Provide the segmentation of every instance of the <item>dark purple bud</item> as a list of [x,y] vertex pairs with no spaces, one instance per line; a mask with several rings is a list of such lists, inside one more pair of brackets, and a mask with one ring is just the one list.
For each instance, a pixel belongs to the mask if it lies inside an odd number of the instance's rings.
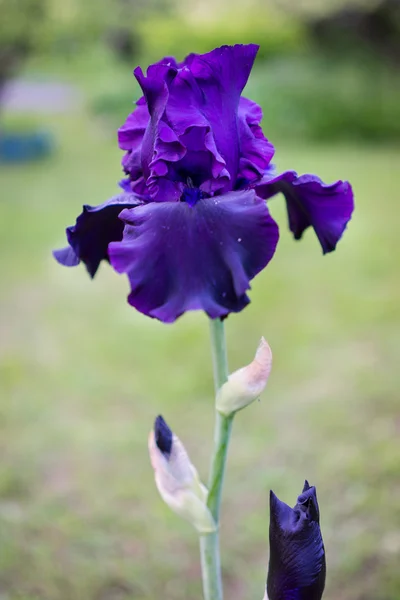
[[270,529],[269,533],[270,547],[270,556],[267,583],[268,600],[320,600],[324,591],[326,571],[325,552],[319,524],[319,509],[315,487],[305,481],[302,494],[298,497],[296,505],[292,508],[278,499],[274,493],[270,491]]
[[161,415],[160,415],[155,419],[154,428],[154,432],[156,444],[159,449],[164,455],[167,459],[170,456],[172,447],[173,436],[172,432]]

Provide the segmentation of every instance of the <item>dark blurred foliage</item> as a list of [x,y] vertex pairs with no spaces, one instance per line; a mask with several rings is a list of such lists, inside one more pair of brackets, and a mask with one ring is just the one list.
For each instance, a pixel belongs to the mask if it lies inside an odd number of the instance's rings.
[[61,57],[67,57],[83,51],[91,45],[103,42],[120,58],[131,59],[141,51],[141,36],[136,25],[144,16],[161,10],[164,15],[168,14],[169,0],[97,0],[96,5],[75,0],[65,0],[61,3],[57,0],[0,0],[0,89],[8,79],[16,73],[26,59],[33,54],[57,54]]
[[40,30],[45,17],[46,7],[46,0],[0,0],[0,96],[6,81],[17,71],[21,64],[36,47],[40,36]]
[[[105,28],[103,37],[105,42],[116,55],[120,59],[127,62],[130,61],[139,54],[142,48],[142,37],[139,32],[137,27],[138,21],[147,15],[160,10],[166,16],[171,8],[170,0],[115,0],[112,7],[109,0],[103,6],[105,21],[106,24],[108,14],[110,18],[109,24]],[[111,9],[114,16],[111,16]]]
[[366,52],[380,56],[383,60],[388,59],[399,66],[400,52],[400,0],[382,0],[376,4],[368,7],[358,6],[345,7],[331,14],[309,20],[309,29],[311,38],[321,47],[341,54]]

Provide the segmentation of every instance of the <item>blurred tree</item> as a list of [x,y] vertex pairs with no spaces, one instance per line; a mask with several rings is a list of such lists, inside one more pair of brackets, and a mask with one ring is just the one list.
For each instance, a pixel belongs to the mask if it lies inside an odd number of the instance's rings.
[[37,42],[40,36],[40,29],[43,23],[46,10],[46,0],[0,0],[0,98],[6,82],[11,77],[12,77],[21,64],[34,49]]
[[106,41],[115,54],[122,60],[131,61],[134,56],[138,54],[141,49],[141,36],[136,26],[138,20],[153,12],[157,12],[167,16],[171,5],[171,0],[115,0],[111,8],[110,0],[106,0],[107,4],[106,10],[111,18],[106,31]]
[[396,65],[400,57],[400,0],[382,0],[373,5],[344,7],[335,13],[310,20],[310,32],[312,37],[321,46],[338,51],[347,52],[352,49],[369,51],[393,60]]
[[315,41],[320,48],[348,56],[353,53],[367,53],[390,59],[397,65],[400,57],[400,0],[328,0],[274,0],[270,1],[284,10],[289,14],[295,15],[304,25],[311,39]]

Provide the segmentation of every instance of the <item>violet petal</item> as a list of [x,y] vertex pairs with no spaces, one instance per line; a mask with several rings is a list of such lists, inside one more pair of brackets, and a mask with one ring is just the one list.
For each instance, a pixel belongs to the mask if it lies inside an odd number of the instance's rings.
[[193,207],[185,202],[152,203],[123,211],[120,216],[126,224],[122,241],[110,243],[109,252],[111,264],[119,273],[127,273],[132,288],[128,299],[129,303],[145,314],[165,322],[173,322],[187,310],[203,309],[211,318],[223,317],[232,312],[240,312],[250,301],[246,294],[251,279],[268,264],[274,254],[279,235],[277,226],[269,214],[265,202],[258,198],[253,190],[245,190],[216,197],[200,199]]
[[352,215],[354,208],[354,198],[352,188],[349,182],[340,180],[332,184],[325,184],[318,176],[306,174],[299,177],[295,171],[288,171],[278,175],[268,171],[261,180],[255,184],[256,193],[266,199],[280,192],[285,195],[287,206],[289,227],[295,238],[300,239],[307,228],[312,225],[320,242],[324,254],[334,251]]

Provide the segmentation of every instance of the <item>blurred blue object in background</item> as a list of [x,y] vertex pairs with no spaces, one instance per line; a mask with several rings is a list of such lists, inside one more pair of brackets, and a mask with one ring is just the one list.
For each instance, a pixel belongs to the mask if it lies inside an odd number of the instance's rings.
[[7,132],[0,135],[0,163],[21,163],[45,158],[53,152],[55,147],[54,139],[50,132],[43,130],[24,133],[20,132]]

